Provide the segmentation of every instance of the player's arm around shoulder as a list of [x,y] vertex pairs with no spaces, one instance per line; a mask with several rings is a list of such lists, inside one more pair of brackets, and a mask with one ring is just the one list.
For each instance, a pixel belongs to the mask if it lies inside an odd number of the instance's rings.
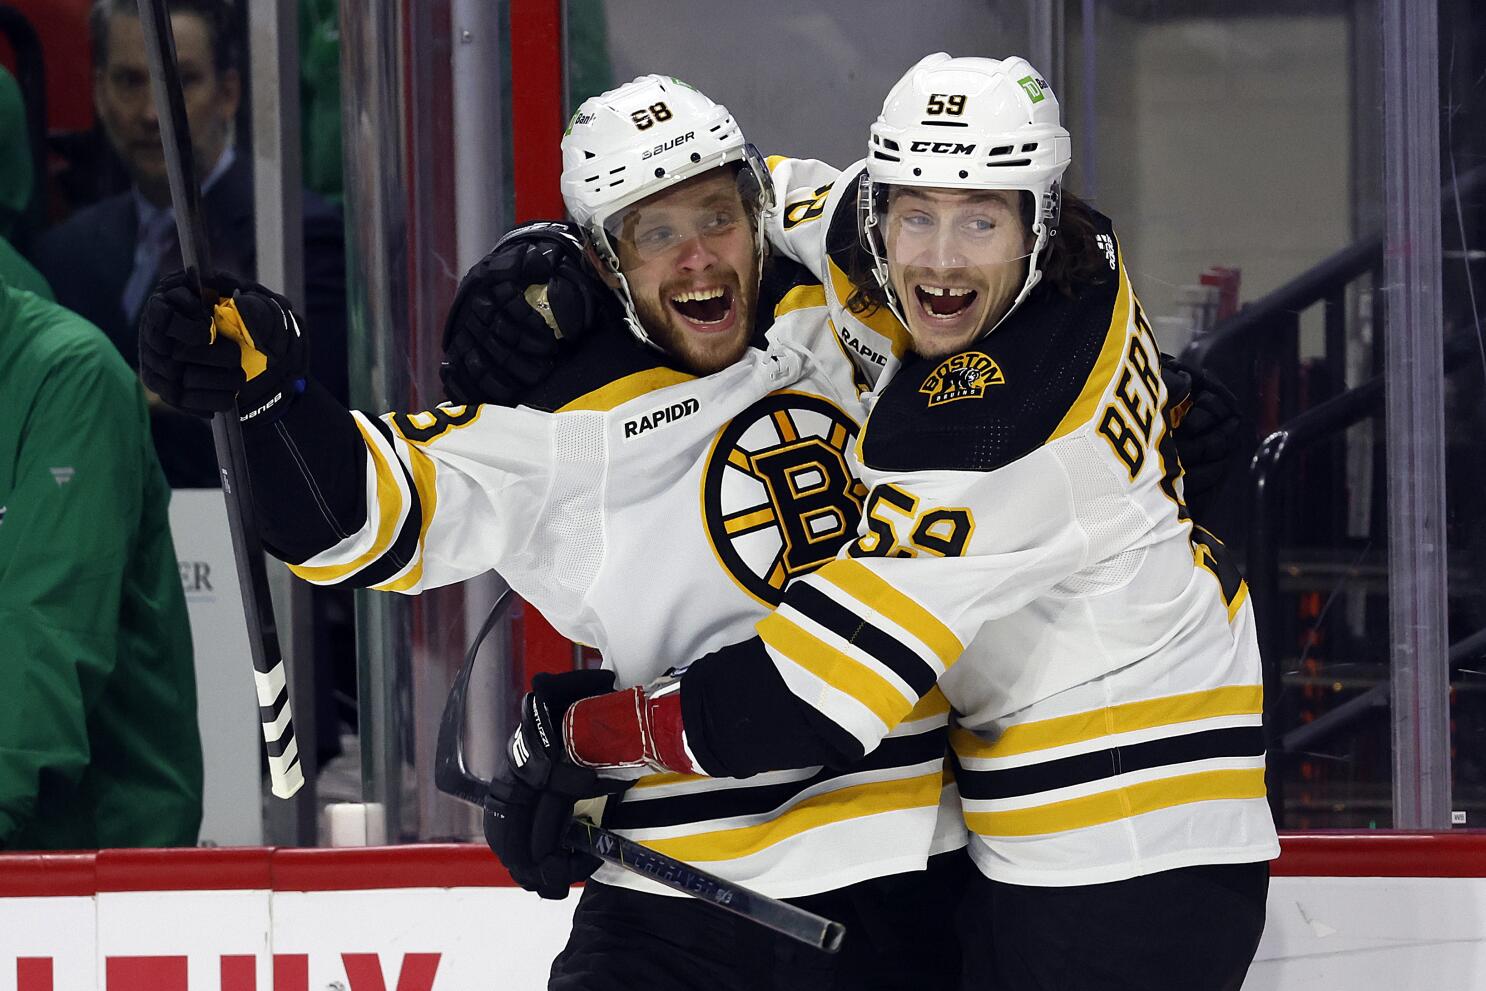
[[826,278],[827,253],[826,232],[829,224],[821,221],[827,214],[828,203],[837,197],[837,181],[841,175],[841,171],[819,160],[770,156],[767,160],[773,185],[775,209],[766,216],[766,238],[774,250],[805,266],[819,281]]

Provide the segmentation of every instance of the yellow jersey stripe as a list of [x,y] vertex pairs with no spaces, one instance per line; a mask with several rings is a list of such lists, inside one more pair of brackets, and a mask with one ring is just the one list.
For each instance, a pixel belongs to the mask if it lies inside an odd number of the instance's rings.
[[731,860],[748,856],[809,830],[839,822],[907,809],[937,807],[939,801],[943,772],[936,770],[930,774],[904,779],[858,784],[811,796],[774,818],[758,824],[665,839],[643,839],[646,846],[671,857],[694,862]]
[[964,757],[1000,758],[1084,742],[1116,734],[1218,717],[1237,715],[1258,715],[1262,713],[1263,690],[1261,685],[1233,685],[1208,690],[1122,704],[1075,714],[1010,726],[992,743],[964,729],[952,730],[951,743],[955,752]]
[[796,310],[811,307],[822,307],[826,305],[825,290],[823,285],[817,284],[807,284],[794,287],[782,298],[775,308],[775,315],[776,319]]
[[1237,593],[1228,605],[1228,616],[1230,623],[1234,620],[1248,596],[1248,587],[1246,581],[1241,581]]
[[416,447],[410,445],[408,449],[411,470],[422,510],[422,516],[417,547],[417,557],[414,565],[406,574],[392,582],[374,586],[376,590],[393,591],[405,591],[415,586],[421,579],[423,571],[424,547],[428,531],[436,511],[437,495],[435,479],[436,469],[431,459]]
[[1057,833],[1095,826],[1178,805],[1217,800],[1263,799],[1266,793],[1263,767],[1207,771],[1138,783],[1095,794],[1023,809],[991,812],[966,812],[964,818],[968,828],[979,835],[992,838],[1021,837]]
[[1118,275],[1119,281],[1117,295],[1110,322],[1101,350],[1094,367],[1087,378],[1077,399],[1048,438],[1049,443],[1069,434],[1091,421],[1112,379],[1118,372],[1124,353],[1133,293],[1121,258]]
[[[908,333],[890,309],[884,307],[869,313],[852,313],[853,318],[889,339],[893,355],[900,358],[908,349],[911,342]],[[833,261],[828,261],[828,269],[832,287],[843,308],[847,308],[847,303],[855,289],[845,272]],[[847,208],[844,203],[841,208]]]
[[790,156],[778,155],[771,155],[766,157],[765,162],[767,169],[771,172],[780,164],[790,160]]
[[362,423],[356,419],[356,425],[361,434],[365,448],[374,465],[378,519],[376,535],[370,548],[347,564],[306,567],[292,564],[288,565],[292,573],[307,581],[321,583],[339,581],[355,573],[387,551],[395,538],[401,501],[396,483],[396,475]]
[[950,710],[950,704],[937,684],[924,695],[905,718],[903,722],[910,722],[935,716],[947,715]]
[[756,629],[763,642],[832,687],[850,696],[874,713],[885,727],[892,727],[905,717],[917,700],[909,697],[871,668],[816,637],[790,620],[777,613],[771,613],[758,623]]
[[558,412],[589,411],[608,411],[650,392],[683,382],[693,380],[695,376],[669,368],[654,368],[631,374],[577,398],[559,408]]
[[838,558],[827,563],[815,574],[837,587],[873,611],[889,619],[918,639],[932,650],[946,669],[964,652],[964,646],[955,634],[926,608],[894,587],[858,561],[848,558]]

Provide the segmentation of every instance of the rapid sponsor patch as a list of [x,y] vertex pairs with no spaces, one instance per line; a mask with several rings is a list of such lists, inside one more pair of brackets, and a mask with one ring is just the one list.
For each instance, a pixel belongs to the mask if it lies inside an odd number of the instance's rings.
[[964,399],[981,398],[989,386],[1005,384],[1005,376],[995,361],[982,352],[972,351],[955,355],[940,363],[921,385],[918,391],[929,396],[927,405],[933,407]]
[[700,402],[695,398],[688,398],[651,411],[638,417],[623,422],[623,438],[627,440],[637,437],[697,412],[700,408]]

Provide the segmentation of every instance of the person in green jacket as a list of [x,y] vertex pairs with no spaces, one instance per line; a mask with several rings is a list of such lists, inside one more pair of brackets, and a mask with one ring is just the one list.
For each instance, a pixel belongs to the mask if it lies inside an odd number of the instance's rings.
[[139,382],[101,331],[69,311],[0,280],[0,850],[195,845],[202,811],[202,764],[191,641],[185,602],[167,519],[168,490],[150,439],[145,404]]

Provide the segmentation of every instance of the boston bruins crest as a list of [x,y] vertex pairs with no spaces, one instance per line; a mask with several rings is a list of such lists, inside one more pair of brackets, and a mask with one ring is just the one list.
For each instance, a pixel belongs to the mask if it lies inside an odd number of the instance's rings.
[[1005,376],[995,361],[982,352],[973,351],[957,354],[940,363],[921,385],[918,392],[929,395],[927,405],[932,407],[959,400],[981,398],[989,386],[1005,384]]
[[736,416],[717,436],[703,475],[703,514],[709,538],[722,566],[745,591],[767,605],[778,605],[786,583],[825,564],[854,536],[867,490],[847,469],[846,451],[857,433],[857,424],[833,404],[816,396],[786,391],[770,394]]

